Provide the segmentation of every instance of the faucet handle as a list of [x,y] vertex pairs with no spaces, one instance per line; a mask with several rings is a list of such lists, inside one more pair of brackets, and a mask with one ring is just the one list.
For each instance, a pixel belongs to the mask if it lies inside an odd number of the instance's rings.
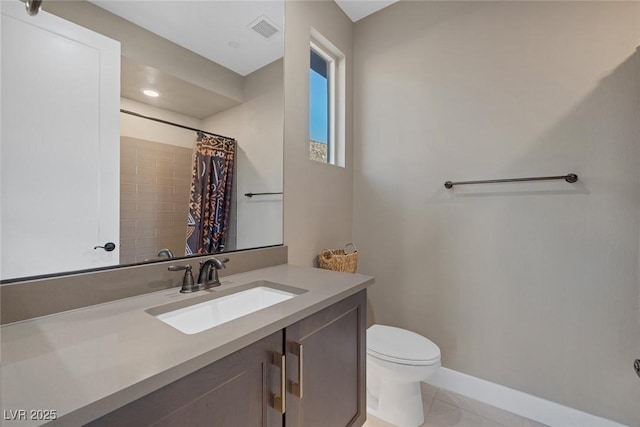
[[180,271],[185,270],[185,274],[183,278],[182,286],[180,292],[183,293],[190,293],[198,290],[195,284],[194,279],[192,273],[192,268],[189,264],[181,266],[177,265],[172,265],[168,267],[168,271]]

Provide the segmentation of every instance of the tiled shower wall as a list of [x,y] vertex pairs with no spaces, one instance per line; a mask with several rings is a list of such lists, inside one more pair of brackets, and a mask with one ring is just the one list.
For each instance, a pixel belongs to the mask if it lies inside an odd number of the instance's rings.
[[126,137],[121,137],[121,217],[120,226],[121,240],[120,263],[125,264],[141,262],[147,259],[156,258],[158,251],[163,248],[170,248],[176,256],[184,256],[191,173],[192,149]]
[[[192,167],[192,149],[128,137],[121,137],[121,186],[120,231],[120,264],[132,264],[155,258],[161,248],[170,248],[175,256],[184,256],[185,242]],[[236,184],[234,186],[227,237],[226,250],[236,250]],[[234,184],[238,178],[234,168]]]

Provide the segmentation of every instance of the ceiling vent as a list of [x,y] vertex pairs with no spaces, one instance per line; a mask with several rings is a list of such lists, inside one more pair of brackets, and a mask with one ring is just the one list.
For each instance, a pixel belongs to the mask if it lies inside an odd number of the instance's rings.
[[262,36],[267,39],[279,32],[279,30],[273,21],[269,20],[266,16],[263,15],[258,18],[247,26]]

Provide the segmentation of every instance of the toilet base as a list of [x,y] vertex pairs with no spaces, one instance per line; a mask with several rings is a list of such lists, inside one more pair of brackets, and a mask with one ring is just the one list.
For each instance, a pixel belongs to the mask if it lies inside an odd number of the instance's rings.
[[374,380],[367,392],[367,412],[372,415],[384,421],[399,427],[418,427],[424,423],[424,416],[422,396],[419,382],[409,382],[387,381],[378,379],[378,381]]

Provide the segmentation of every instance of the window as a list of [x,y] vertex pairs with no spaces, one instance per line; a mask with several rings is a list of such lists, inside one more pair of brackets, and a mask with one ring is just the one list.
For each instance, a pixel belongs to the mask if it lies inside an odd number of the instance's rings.
[[310,159],[344,167],[344,55],[316,31],[312,29],[313,40],[310,46],[309,95],[309,115]]
[[310,151],[311,159],[324,162],[326,163],[330,157],[331,142],[330,133],[330,123],[331,119],[330,114],[330,70],[332,63],[324,57],[312,47],[310,53],[310,72],[309,79],[310,85],[309,90],[310,106],[309,110],[310,114],[309,120],[310,138]]

